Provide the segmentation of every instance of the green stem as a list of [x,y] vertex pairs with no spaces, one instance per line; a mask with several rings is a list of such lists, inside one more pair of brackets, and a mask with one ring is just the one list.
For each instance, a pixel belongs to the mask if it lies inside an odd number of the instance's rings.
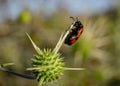
[[0,71],[6,72],[20,77],[30,79],[36,79],[36,77],[34,76],[23,74],[12,71],[5,68],[0,68]]

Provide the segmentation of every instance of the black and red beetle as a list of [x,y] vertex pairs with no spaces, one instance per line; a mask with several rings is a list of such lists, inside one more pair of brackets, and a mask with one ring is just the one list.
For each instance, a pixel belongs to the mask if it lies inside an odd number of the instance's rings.
[[74,26],[69,33],[66,38],[64,42],[66,44],[70,46],[71,45],[75,43],[78,39],[78,37],[79,39],[84,29],[83,24],[78,20],[78,16],[76,19],[76,21],[73,17],[69,17],[71,18],[76,22],[72,25]]

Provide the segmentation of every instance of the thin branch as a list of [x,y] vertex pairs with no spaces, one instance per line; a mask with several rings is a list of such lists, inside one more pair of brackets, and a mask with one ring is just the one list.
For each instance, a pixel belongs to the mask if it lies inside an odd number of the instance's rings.
[[20,77],[30,79],[36,79],[36,77],[35,76],[23,74],[12,71],[5,68],[0,68],[0,71],[6,72]]

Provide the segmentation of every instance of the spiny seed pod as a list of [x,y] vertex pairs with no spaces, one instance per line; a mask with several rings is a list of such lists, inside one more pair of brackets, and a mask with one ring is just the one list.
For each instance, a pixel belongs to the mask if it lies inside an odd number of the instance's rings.
[[34,56],[36,57],[32,59],[32,68],[27,68],[27,70],[32,70],[36,77],[39,82],[39,86],[40,86],[44,83],[51,82],[56,80],[59,79],[62,74],[64,70],[66,70],[65,66],[64,68],[63,58],[59,55],[61,54],[51,51],[51,49],[44,49],[43,51],[38,48],[32,40],[28,34],[27,35],[31,41],[37,53],[38,54]]
[[53,81],[57,79],[61,76],[64,69],[64,65],[63,60],[64,59],[60,58],[60,54],[56,53],[58,54],[54,54],[53,51],[52,53],[50,49],[45,50],[44,48],[44,51],[40,54],[36,55],[35,58],[32,59],[32,65],[34,69],[33,72],[36,76],[38,81],[40,81],[42,83],[43,82],[44,83]]

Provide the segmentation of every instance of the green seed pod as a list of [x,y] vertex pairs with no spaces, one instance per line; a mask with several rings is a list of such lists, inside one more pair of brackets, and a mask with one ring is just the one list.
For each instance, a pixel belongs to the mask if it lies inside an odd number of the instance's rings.
[[55,80],[59,78],[63,72],[64,68],[64,65],[63,60],[60,56],[60,54],[56,53],[58,54],[54,54],[53,51],[52,53],[50,49],[45,50],[44,48],[44,51],[40,54],[36,55],[35,58],[32,59],[32,65],[34,70],[33,71],[33,72],[37,78],[37,80],[41,82],[42,83],[50,82]]
[[32,40],[28,34],[27,34],[33,45],[37,53],[37,55],[35,55],[35,56],[32,60],[32,68],[27,68],[27,70],[31,70],[36,77],[39,82],[39,86],[40,86],[44,83],[51,82],[56,80],[59,79],[62,74],[65,69],[66,71],[66,68],[64,66],[63,59],[58,52],[54,52],[50,50],[52,49],[44,49],[43,51],[38,48],[34,42]]

